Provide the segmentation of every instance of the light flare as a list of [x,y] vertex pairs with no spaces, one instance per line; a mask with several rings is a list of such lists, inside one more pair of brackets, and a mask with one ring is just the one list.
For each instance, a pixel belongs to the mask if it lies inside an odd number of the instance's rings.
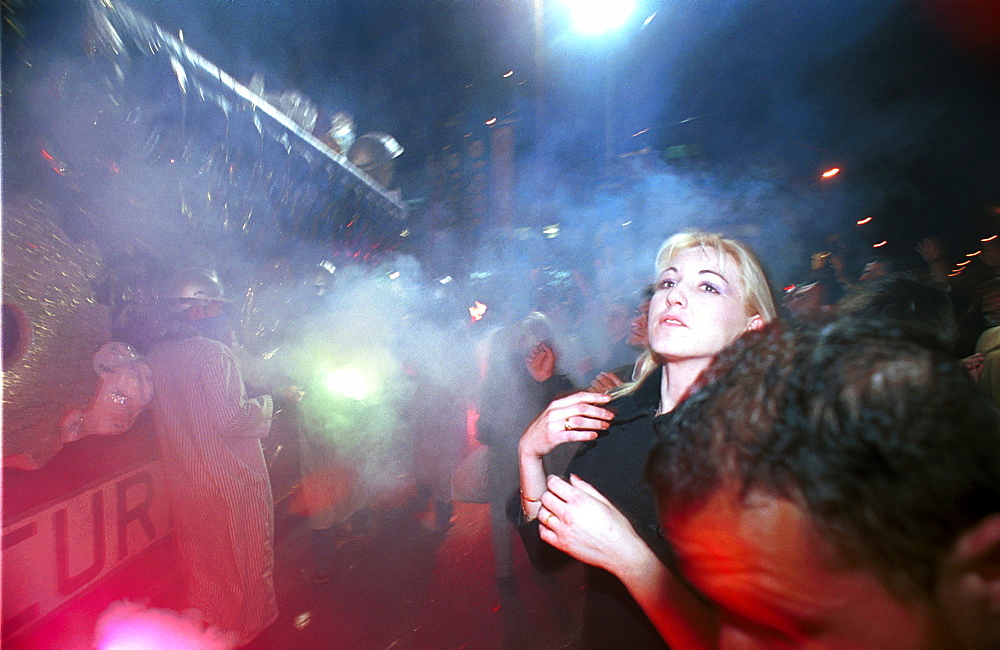
[[488,306],[478,301],[475,301],[474,305],[468,308],[472,322],[475,322],[481,320],[485,314]]
[[357,401],[362,401],[368,397],[374,388],[371,379],[358,369],[350,367],[342,367],[327,373],[323,378],[322,384],[331,393],[344,396]]
[[842,170],[838,167],[834,167],[825,171],[821,174],[822,178],[827,179],[831,178],[839,174]]

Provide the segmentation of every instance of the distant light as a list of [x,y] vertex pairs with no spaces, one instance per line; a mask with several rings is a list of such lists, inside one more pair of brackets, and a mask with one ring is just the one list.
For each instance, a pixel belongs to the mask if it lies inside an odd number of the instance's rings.
[[984,243],[992,241],[996,239],[997,239],[998,235],[994,234],[995,235],[985,238],[981,239],[980,241]]
[[512,76],[513,74],[513,70],[510,70],[502,75],[503,78],[508,78]]
[[494,117],[485,122],[485,125],[490,126],[496,123],[498,118]]
[[834,167],[822,173],[821,176],[828,179],[833,177],[840,173],[841,169],[838,167]]
[[979,255],[983,251],[979,250],[974,252],[966,254],[967,257],[973,257]]
[[884,240],[880,242],[873,245],[873,248],[879,248],[885,246],[887,243],[888,242]]
[[311,611],[305,611],[295,617],[293,624],[296,630],[301,630],[308,626],[311,621],[313,616]]
[[388,274],[388,278],[391,280],[395,280],[399,278],[401,274],[399,271],[394,271]]
[[479,301],[475,301],[474,305],[468,308],[469,310],[470,316],[473,322],[481,320],[487,310],[487,306]]
[[621,226],[624,227],[630,226],[633,222],[632,220],[629,220],[622,223]]
[[560,226],[557,224],[554,224],[543,227],[541,232],[546,238],[550,239],[554,238],[559,235],[560,230]]
[[438,280],[439,283],[443,285],[447,284],[453,281],[453,278],[450,276],[444,276]]
[[632,137],[636,137],[650,131],[650,128],[646,128],[644,129],[639,131],[631,136]]
[[621,27],[632,13],[635,7],[635,0],[562,0],[570,10],[575,29],[582,33],[590,35],[596,35],[608,32]]
[[858,226],[864,225],[872,221],[872,218],[873,217],[869,216],[856,222]]
[[402,237],[407,237],[411,234],[409,229],[407,228],[400,232],[399,236]]
[[952,273],[951,273],[946,277],[954,277],[958,276],[961,272],[962,271],[957,271]]
[[786,286],[783,291],[787,293],[788,292],[796,288],[797,285],[793,284],[793,285]]
[[643,23],[641,28],[645,28],[648,24],[652,22],[656,15],[656,12],[654,12],[645,19]]
[[961,262],[956,264],[956,266],[961,267],[965,266],[971,263],[972,260],[967,260],[963,262]]

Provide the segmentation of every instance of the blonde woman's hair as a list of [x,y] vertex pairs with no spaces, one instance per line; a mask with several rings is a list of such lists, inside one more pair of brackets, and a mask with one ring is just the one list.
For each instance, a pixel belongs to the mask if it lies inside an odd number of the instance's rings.
[[[677,255],[686,250],[696,248],[715,251],[719,258],[720,268],[725,266],[727,259],[732,259],[736,264],[747,316],[759,315],[766,324],[777,318],[778,313],[767,277],[757,256],[743,243],[717,234],[698,231],[689,231],[673,235],[662,243],[655,257],[655,268],[657,277],[668,267]],[[636,380],[622,385],[611,393],[615,396],[630,393],[661,365],[660,360],[648,348],[641,356]]]

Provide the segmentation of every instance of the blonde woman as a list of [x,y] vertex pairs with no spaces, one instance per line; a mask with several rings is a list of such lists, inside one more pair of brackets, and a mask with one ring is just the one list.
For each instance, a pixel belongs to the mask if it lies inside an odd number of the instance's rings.
[[[643,469],[655,438],[654,420],[668,418],[716,354],[748,330],[754,330],[775,319],[777,312],[768,283],[759,261],[744,244],[715,234],[692,232],[675,235],[664,242],[656,255],[657,286],[650,304],[648,326],[650,354],[638,380],[609,395],[583,391],[555,401],[527,428],[518,446],[522,504],[525,517],[538,520],[540,538],[590,566],[584,606],[581,647],[665,648],[652,622],[643,613],[638,601],[651,608],[666,589],[683,590],[683,586],[670,579],[668,547],[658,532],[654,497],[642,484]],[[583,442],[569,467],[570,481],[546,475],[541,459],[562,443]],[[671,601],[684,603],[684,595]],[[686,614],[673,606],[678,616]]]

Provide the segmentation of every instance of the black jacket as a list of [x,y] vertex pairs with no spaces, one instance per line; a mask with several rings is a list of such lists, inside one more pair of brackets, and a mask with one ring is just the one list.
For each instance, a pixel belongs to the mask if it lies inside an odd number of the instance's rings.
[[[658,532],[658,520],[654,496],[645,486],[644,473],[647,459],[655,441],[654,417],[660,401],[661,372],[656,371],[633,392],[610,402],[607,407],[616,413],[611,426],[595,440],[582,444],[569,466],[567,473],[575,474],[592,485],[605,496],[629,519],[637,532],[663,561],[668,561],[667,545]],[[594,567],[588,567],[580,648],[624,647],[634,649],[667,647],[651,623],[620,581],[610,573]],[[537,521],[522,525],[522,535],[533,562],[540,570],[549,570],[566,561],[566,556],[539,540]],[[668,414],[658,417],[669,418]]]

